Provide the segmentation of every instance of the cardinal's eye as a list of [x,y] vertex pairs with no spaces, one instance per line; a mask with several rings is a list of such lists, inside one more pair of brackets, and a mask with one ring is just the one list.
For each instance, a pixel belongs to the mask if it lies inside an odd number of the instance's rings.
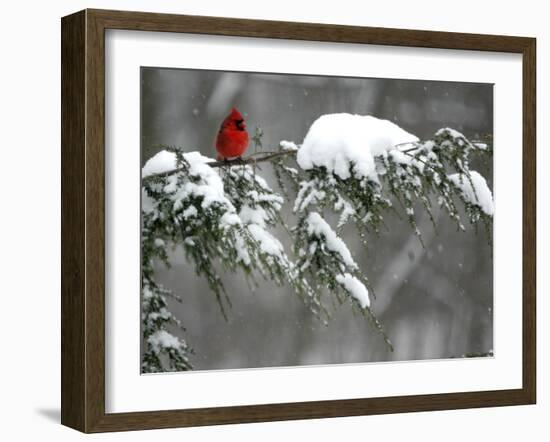
[[242,119],[240,120],[236,120],[236,125],[239,130],[243,130],[242,124],[243,126],[244,120]]

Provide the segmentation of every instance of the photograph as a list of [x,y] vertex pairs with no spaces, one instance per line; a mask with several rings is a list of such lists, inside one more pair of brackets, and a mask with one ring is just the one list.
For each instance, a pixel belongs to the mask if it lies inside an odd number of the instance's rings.
[[141,373],[244,369],[493,357],[493,84],[443,81],[202,70],[141,66]]

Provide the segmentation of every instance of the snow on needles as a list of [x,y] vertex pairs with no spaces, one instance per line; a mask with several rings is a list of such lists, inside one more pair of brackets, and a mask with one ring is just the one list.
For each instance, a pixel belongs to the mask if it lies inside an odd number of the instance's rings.
[[338,237],[327,222],[323,219],[319,213],[315,212],[311,212],[306,219],[308,235],[318,237],[318,238],[323,237],[327,248],[331,251],[337,253],[341,257],[343,262],[350,268],[355,269],[358,267],[353,258],[348,248],[341,238]]
[[456,173],[448,176],[448,177],[460,190],[464,199],[474,205],[480,207],[483,212],[489,216],[493,216],[494,210],[494,206],[492,194],[484,177],[475,171],[470,171],[470,179],[465,175]]
[[[257,242],[262,253],[283,259],[284,251],[282,244],[266,230],[271,216],[261,205],[268,204],[278,210],[284,201],[280,196],[266,191],[270,189],[264,179],[254,174],[250,167],[240,168],[238,173],[243,174],[243,178],[254,179],[256,185],[262,192],[255,190],[247,193],[254,203],[255,207],[244,204],[238,214],[228,194],[225,193],[223,180],[217,171],[207,164],[213,160],[196,152],[182,154],[189,166],[188,175],[196,179],[182,181],[178,179],[178,174],[169,175],[166,179],[163,191],[169,195],[174,204],[174,210],[178,211],[187,204],[190,198],[200,198],[202,209],[208,209],[212,204],[222,208],[226,211],[219,218],[220,225],[226,228],[238,226],[245,226],[252,239]],[[165,172],[176,168],[176,154],[162,150],[146,162],[142,170],[143,178],[152,174]],[[246,242],[240,233],[236,233],[236,245],[238,259],[250,266],[251,261]],[[190,205],[181,213],[184,219],[195,217],[198,213],[197,207]],[[149,210],[152,205],[147,202],[143,208]]]
[[147,340],[152,347],[153,352],[158,354],[163,349],[180,349],[181,345],[180,341],[174,336],[164,330],[159,330],[149,336]]
[[370,306],[370,301],[367,289],[364,284],[355,277],[348,273],[344,273],[346,274],[336,276],[336,281],[340,284],[358,301],[360,305],[363,309]]
[[[175,209],[178,210],[183,200],[185,200],[191,195],[198,197],[202,197],[202,207],[206,209],[211,205],[216,203],[230,207],[232,207],[231,202],[226,198],[222,179],[216,171],[207,164],[213,160],[200,154],[199,152],[189,152],[182,155],[189,165],[189,176],[201,179],[197,182],[187,181],[181,186],[178,182],[178,175],[176,174],[169,176],[166,181],[167,183],[163,190],[167,193],[174,193],[173,199]],[[153,160],[163,152],[160,152],[148,161]]]
[[145,164],[142,169],[142,178],[144,178],[154,174],[161,173],[171,170],[176,168],[176,154],[165,150],[159,152],[148,160]]
[[323,167],[343,179],[350,178],[352,172],[357,179],[366,178],[378,183],[374,157],[382,154],[400,144],[414,143],[419,141],[417,137],[407,132],[388,120],[379,119],[371,116],[356,115],[345,113],[323,115],[312,124],[297,154],[297,161],[302,169],[307,170],[316,167]]
[[256,224],[250,224],[246,227],[256,242],[257,241],[263,253],[282,259],[284,254],[283,247],[279,240],[278,240],[266,230]]

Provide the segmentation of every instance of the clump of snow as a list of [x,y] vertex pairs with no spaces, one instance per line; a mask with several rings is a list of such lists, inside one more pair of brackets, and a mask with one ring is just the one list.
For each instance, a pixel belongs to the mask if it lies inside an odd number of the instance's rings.
[[464,135],[460,132],[455,129],[449,127],[445,127],[438,130],[435,135],[436,137],[446,135],[454,139],[465,139]]
[[480,207],[485,214],[492,216],[494,212],[494,206],[492,194],[484,177],[475,171],[470,171],[470,179],[463,174],[456,173],[448,176],[448,178],[460,189],[465,200]]
[[400,150],[397,148],[389,151],[388,154],[394,162],[403,166],[413,166],[421,172],[424,172],[425,162],[419,160],[410,155],[407,155],[407,153]]
[[173,316],[165,307],[161,307],[158,311],[153,311],[148,314],[146,316],[149,321],[157,321],[159,318],[165,320],[170,320]]
[[163,349],[173,349],[177,350],[180,349],[181,345],[180,341],[174,336],[164,330],[159,330],[148,337],[147,341],[152,347],[153,353],[159,353]]
[[232,208],[232,205],[225,195],[223,182],[217,171],[210,167],[207,163],[213,160],[200,154],[199,152],[192,152],[182,155],[189,165],[189,176],[198,180],[188,181],[182,184],[178,182],[178,173],[167,177],[164,189],[165,193],[174,193],[173,197],[175,210],[179,209],[185,200],[191,196],[196,197],[202,197],[201,207],[205,209],[215,203]]
[[308,235],[320,238],[322,235],[327,248],[331,251],[337,253],[348,267],[355,269],[357,265],[353,259],[351,254],[345,243],[335,233],[327,222],[323,219],[319,213],[315,212],[311,212],[306,219]]
[[282,259],[284,251],[283,247],[279,240],[277,239],[263,228],[255,224],[251,224],[247,226],[247,227],[251,235],[259,244],[260,248],[262,252],[268,255],[272,255]]
[[305,210],[309,205],[314,204],[324,199],[326,194],[325,191],[317,190],[317,180],[313,180],[309,181],[302,181],[300,184],[300,189],[296,198],[293,210],[295,212],[301,212]]
[[307,170],[316,167],[323,167],[343,179],[351,178],[351,169],[356,178],[368,178],[374,181],[378,181],[374,157],[382,154],[398,145],[418,142],[418,138],[402,129],[392,122],[370,116],[364,116],[345,113],[322,115],[311,126],[297,154],[297,161],[302,169]]
[[284,202],[284,198],[277,194],[262,193],[260,194],[256,191],[252,191],[248,193],[248,194],[251,199],[255,202],[261,203],[266,202],[270,203],[274,207],[280,209]]
[[255,224],[263,228],[266,226],[266,221],[269,221],[269,216],[263,208],[259,207],[253,208],[247,205],[243,205],[239,213],[239,217],[244,224]]
[[251,262],[250,256],[244,239],[238,231],[235,236],[235,242],[234,246],[237,253],[237,262],[243,262],[243,265],[250,266]]
[[144,285],[142,292],[142,296],[144,301],[149,300],[154,296],[154,293],[153,293],[148,285]]
[[220,221],[220,225],[224,227],[239,225],[241,224],[241,220],[238,215],[232,212],[226,212],[221,216]]
[[350,203],[342,198],[340,198],[334,205],[334,209],[340,212],[339,222],[338,220],[337,228],[340,228],[346,224],[350,217],[356,214],[356,211]]
[[360,280],[348,273],[344,273],[343,275],[337,275],[336,278],[337,282],[343,286],[359,303],[362,309],[370,306],[370,302],[368,290],[365,286]]
[[198,212],[195,206],[191,205],[188,208],[183,211],[182,216],[185,219],[191,218],[197,216]]
[[488,149],[488,145],[485,143],[480,142],[476,142],[472,144],[477,148],[481,150],[486,150]]
[[297,151],[298,149],[298,147],[294,142],[290,141],[282,140],[284,141],[280,141],[280,145],[283,150],[288,151]]
[[142,178],[155,174],[165,172],[176,168],[176,154],[165,150],[159,152],[148,160],[145,164],[142,169]]
[[452,128],[447,127],[438,130],[435,134],[435,138],[444,139],[440,143],[441,148],[446,148],[450,147],[454,144],[467,149],[474,147],[462,133]]

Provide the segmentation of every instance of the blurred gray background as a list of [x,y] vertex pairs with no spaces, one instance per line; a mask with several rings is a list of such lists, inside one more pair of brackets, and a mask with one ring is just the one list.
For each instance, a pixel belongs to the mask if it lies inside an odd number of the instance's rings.
[[[196,276],[178,248],[171,253],[172,269],[167,269],[161,264],[156,266],[157,280],[183,297],[183,303],[170,303],[171,310],[180,318],[187,330],[170,330],[185,338],[195,351],[190,361],[197,370],[446,358],[493,351],[493,270],[492,252],[482,225],[478,230],[466,223],[467,231],[460,233],[445,215],[436,213],[437,233],[426,215],[417,220],[427,249],[422,247],[405,218],[388,212],[386,220],[387,230],[371,238],[368,251],[357,242],[353,229],[344,230],[343,238],[375,289],[377,298],[371,305],[396,348],[392,353],[365,318],[353,313],[348,303],[336,308],[327,327],[314,318],[302,301],[288,287],[278,287],[268,281],[252,293],[241,275],[224,274],[223,279],[233,304],[228,323],[224,320],[213,295],[204,281]],[[489,84],[266,74],[151,68],[141,68],[142,164],[158,151],[158,144],[178,145],[189,151],[197,151],[215,158],[214,140],[221,122],[233,105],[244,114],[250,134],[259,125],[264,131],[263,143],[266,150],[284,139],[301,143],[311,123],[322,114],[344,112],[372,115],[390,120],[422,139],[430,138],[438,128],[449,126],[462,132],[471,140],[493,135],[493,87]],[[486,177],[492,190],[492,164],[473,161],[471,167]],[[282,230],[273,231],[290,252],[289,236]],[[270,166],[262,166],[262,175],[276,188]],[[283,217],[292,219],[290,202],[283,210]]]

